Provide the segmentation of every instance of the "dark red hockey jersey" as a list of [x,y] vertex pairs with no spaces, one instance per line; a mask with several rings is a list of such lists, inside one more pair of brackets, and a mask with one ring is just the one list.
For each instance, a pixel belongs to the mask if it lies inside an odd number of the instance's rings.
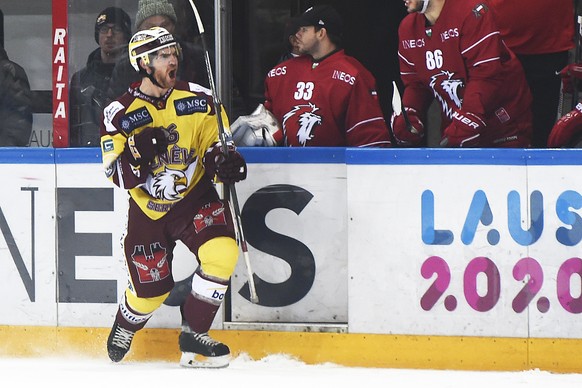
[[390,147],[390,135],[381,110],[377,96],[375,78],[354,58],[346,55],[342,49],[319,62],[314,62],[310,56],[303,56],[291,59],[281,63],[269,71],[265,80],[265,107],[274,114],[283,127],[283,139],[274,139],[287,146],[339,146],[362,147]]
[[406,16],[399,26],[399,54],[401,75],[405,88],[403,99],[404,105],[425,113],[435,97],[441,105],[441,131],[450,124],[454,110],[458,109],[476,114],[485,120],[486,126],[481,134],[481,146],[486,147],[502,146],[506,143],[518,147],[528,147],[531,142],[531,96],[522,67],[515,55],[506,46],[502,40],[492,14],[487,5],[479,0],[447,0],[435,24],[431,26],[423,14],[413,13]]
[[517,54],[529,55],[551,53],[570,50],[574,47],[574,37],[575,33],[574,24],[575,19],[574,12],[574,4],[571,0],[534,1],[528,0],[487,0],[494,14],[502,36],[509,47]]

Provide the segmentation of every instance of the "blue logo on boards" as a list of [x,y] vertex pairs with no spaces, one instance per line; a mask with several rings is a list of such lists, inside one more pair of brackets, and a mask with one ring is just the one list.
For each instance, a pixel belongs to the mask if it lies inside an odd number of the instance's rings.
[[199,112],[206,112],[208,108],[208,100],[204,97],[189,97],[174,101],[175,110],[178,116],[187,115]]
[[149,123],[154,122],[146,107],[143,107],[138,110],[133,111],[128,113],[120,118],[120,125],[122,130],[127,134],[131,133],[135,129],[143,126]]
[[[544,204],[544,197],[539,190],[532,191],[528,198],[522,198],[517,191],[513,190],[508,193],[506,206],[507,212],[506,221],[510,239],[522,246],[530,246],[536,243],[541,237],[544,230],[544,220],[553,212],[564,225],[550,232],[554,234],[557,241],[564,246],[574,246],[582,242],[582,217],[575,211],[582,208],[582,194],[572,190],[566,190],[557,197],[554,210]],[[497,227],[492,227],[495,214],[491,207],[490,202],[485,192],[478,189],[474,194],[461,229],[460,240],[465,245],[471,245],[480,226],[488,228],[486,235],[487,242],[492,246],[497,245],[500,241],[501,235]],[[435,217],[435,194],[430,190],[425,190],[421,197],[421,229],[422,241],[428,245],[451,245],[455,239],[455,235],[452,229],[437,229]],[[526,203],[525,213],[521,210]],[[524,224],[523,220],[528,220]]]

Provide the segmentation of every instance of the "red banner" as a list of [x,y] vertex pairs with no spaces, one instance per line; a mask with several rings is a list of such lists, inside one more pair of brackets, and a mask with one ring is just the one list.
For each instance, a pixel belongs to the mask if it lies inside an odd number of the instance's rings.
[[68,129],[69,125],[68,72],[68,25],[67,0],[52,0],[52,23],[53,27],[52,40],[52,80],[53,102],[53,146],[56,148],[69,147],[69,133]]

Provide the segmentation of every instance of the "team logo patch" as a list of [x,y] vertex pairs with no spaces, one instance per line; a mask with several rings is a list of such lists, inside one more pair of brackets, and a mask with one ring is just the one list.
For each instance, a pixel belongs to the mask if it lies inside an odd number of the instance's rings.
[[175,111],[178,116],[187,115],[199,112],[206,112],[208,108],[208,100],[204,97],[189,97],[174,101]]
[[314,104],[310,103],[305,105],[297,105],[292,108],[293,109],[284,115],[282,124],[287,134],[288,133],[297,133],[297,139],[302,146],[305,146],[306,142],[314,138],[316,129],[319,126],[323,124],[323,119],[320,115],[315,113],[319,110]]
[[481,3],[482,4],[478,4],[472,11],[475,17],[478,18],[479,18],[488,12],[488,8],[485,4]]
[[129,134],[135,129],[143,126],[154,121],[146,107],[143,107],[138,110],[132,111],[121,117],[119,122],[121,128],[125,133]]
[[227,221],[224,206],[222,202],[218,201],[216,202],[212,202],[205,205],[200,209],[198,213],[194,216],[193,223],[196,233],[200,233],[200,232],[208,227],[216,225],[226,225]]
[[137,270],[140,283],[150,283],[164,279],[170,275],[170,270],[166,252],[166,248],[162,247],[160,243],[156,242],[149,245],[149,249],[147,252],[144,245],[136,245],[131,256],[133,263]]
[[157,173],[150,179],[146,183],[146,187],[151,196],[157,199],[172,201],[180,199],[189,186],[189,180],[185,172],[180,170],[165,167],[163,170]]
[[104,141],[102,145],[102,149],[104,153],[113,151],[114,149],[114,145],[113,140],[109,139],[109,140]]
[[[433,91],[434,96],[440,103],[444,113],[451,119],[454,111],[462,106],[462,100],[461,96],[465,86],[463,79],[454,78],[455,73],[447,71],[442,71],[432,76],[429,84]],[[452,105],[448,102],[452,102]]]
[[495,114],[500,121],[501,123],[505,123],[509,121],[511,118],[509,114],[505,109],[506,108],[501,107],[495,111]]

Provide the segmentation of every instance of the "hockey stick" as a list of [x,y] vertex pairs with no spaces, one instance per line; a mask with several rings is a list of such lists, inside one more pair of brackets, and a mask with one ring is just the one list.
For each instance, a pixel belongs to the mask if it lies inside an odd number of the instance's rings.
[[[574,56],[574,63],[579,63],[581,59],[581,54],[582,48],[581,50],[582,28],[582,15],[578,15],[578,0],[575,3],[575,12],[577,16],[576,23],[575,51]],[[578,98],[579,94],[578,89],[578,80],[574,77],[572,81],[573,83],[573,91],[571,105],[572,111],[578,102]]]
[[407,130],[412,133],[413,128],[411,124],[407,113],[404,107],[398,87],[395,80],[393,83],[393,91],[392,104],[393,110],[396,115],[402,114],[405,121]]
[[[203,48],[205,59],[207,73],[218,123],[219,138],[221,142],[224,155],[228,155],[227,139],[222,118],[222,104],[216,91],[208,50],[205,37],[205,31],[198,11],[193,0],[189,0],[190,4],[195,16]],[[259,299],[256,290],[249,256],[247,243],[243,232],[241,216],[239,205],[238,198],[234,184],[227,185],[229,190],[234,213],[236,218],[235,222],[237,226],[241,248],[245,261],[247,272],[249,285],[250,297],[251,302],[255,304],[259,303]]]
[[419,131],[411,124],[410,120],[403,103],[396,81],[393,81],[393,91],[392,104],[393,110],[396,115],[402,114],[404,119],[407,131],[415,135],[419,135]]
[[561,82],[560,88],[560,92],[559,96],[557,114],[556,121],[560,119],[563,115],[564,103],[564,90],[563,85]]

